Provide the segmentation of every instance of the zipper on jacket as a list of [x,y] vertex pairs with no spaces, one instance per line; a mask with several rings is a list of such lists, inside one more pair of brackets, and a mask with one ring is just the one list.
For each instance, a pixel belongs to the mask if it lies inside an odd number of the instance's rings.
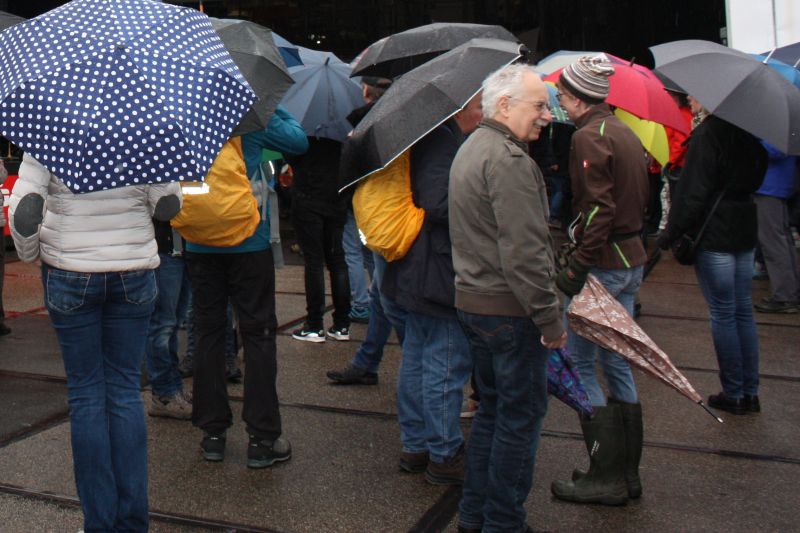
[[611,244],[615,249],[622,260],[626,268],[630,268],[630,264],[624,255],[616,242],[612,242]]

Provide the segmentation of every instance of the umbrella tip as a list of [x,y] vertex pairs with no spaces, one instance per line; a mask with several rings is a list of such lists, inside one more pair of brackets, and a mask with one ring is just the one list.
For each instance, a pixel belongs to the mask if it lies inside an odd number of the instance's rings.
[[718,422],[722,424],[723,423],[724,423],[723,419],[710,410],[704,403],[701,399],[700,401],[696,402],[710,415]]
[[765,64],[767,64],[774,53],[776,49],[777,48],[773,48],[766,56],[762,62]]

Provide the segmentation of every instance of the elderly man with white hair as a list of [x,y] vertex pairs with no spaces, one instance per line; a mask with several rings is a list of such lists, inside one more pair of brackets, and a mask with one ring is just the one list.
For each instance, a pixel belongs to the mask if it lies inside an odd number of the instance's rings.
[[548,225],[548,199],[542,172],[527,152],[527,143],[538,138],[542,129],[552,121],[546,87],[529,65],[511,65],[494,72],[484,81],[482,103],[484,117],[478,128],[461,147],[450,170],[449,211],[458,316],[467,335],[481,401],[472,425],[458,528],[459,532],[529,532],[523,505],[531,488],[534,463],[542,422],[547,408],[546,365],[548,349],[563,347],[566,341],[554,280],[554,261]]

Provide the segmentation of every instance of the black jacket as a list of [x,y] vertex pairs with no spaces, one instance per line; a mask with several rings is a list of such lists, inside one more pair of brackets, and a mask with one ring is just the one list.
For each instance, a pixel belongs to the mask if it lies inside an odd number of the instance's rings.
[[425,211],[425,219],[422,229],[406,256],[399,260],[388,263],[383,282],[381,292],[409,311],[444,318],[455,318],[455,283],[448,218],[448,192],[450,167],[464,136],[454,120],[450,120],[432,131],[411,148],[411,184],[414,203]]
[[734,253],[749,250],[755,247],[757,240],[756,209],[752,195],[760,186],[764,178],[767,166],[767,152],[754,136],[712,114],[702,122],[692,133],[689,139],[685,163],[670,210],[667,237],[671,243],[684,233],[696,234],[721,192],[725,191],[717,208],[711,217],[699,244],[699,248],[711,251]]

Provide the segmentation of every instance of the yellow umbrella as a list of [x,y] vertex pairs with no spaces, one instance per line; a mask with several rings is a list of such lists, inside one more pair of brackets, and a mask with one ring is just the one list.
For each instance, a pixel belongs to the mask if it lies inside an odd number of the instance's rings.
[[658,123],[638,118],[638,117],[619,108],[613,112],[623,122],[628,125],[640,140],[645,149],[663,166],[669,161],[669,147],[667,135],[664,126]]

